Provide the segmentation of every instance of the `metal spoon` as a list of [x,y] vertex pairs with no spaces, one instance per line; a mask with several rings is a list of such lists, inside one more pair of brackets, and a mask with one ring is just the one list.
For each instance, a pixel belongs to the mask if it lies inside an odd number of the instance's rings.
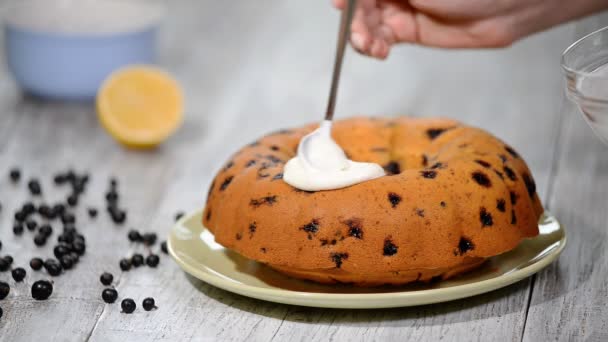
[[310,144],[310,141],[315,137],[323,137],[331,139],[331,134],[332,122],[334,113],[339,82],[345,49],[350,33],[350,28],[353,15],[356,4],[356,0],[348,0],[346,6],[341,15],[337,46],[330,91],[325,117],[319,128],[305,136],[301,140],[298,147],[299,154],[302,158],[301,160],[307,165],[322,169],[327,168],[334,168],[340,165],[330,165],[336,163],[327,160],[322,163],[315,163],[308,160]]

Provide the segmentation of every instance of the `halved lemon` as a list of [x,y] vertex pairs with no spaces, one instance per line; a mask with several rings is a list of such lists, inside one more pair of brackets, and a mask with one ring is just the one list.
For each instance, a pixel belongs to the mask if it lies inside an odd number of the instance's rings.
[[127,66],[114,72],[103,82],[97,95],[97,107],[98,117],[102,125],[111,136],[124,145],[134,148],[149,148],[157,145],[164,141],[176,131],[182,123],[183,115],[183,98],[182,91],[178,83],[167,73],[156,67],[143,65]]

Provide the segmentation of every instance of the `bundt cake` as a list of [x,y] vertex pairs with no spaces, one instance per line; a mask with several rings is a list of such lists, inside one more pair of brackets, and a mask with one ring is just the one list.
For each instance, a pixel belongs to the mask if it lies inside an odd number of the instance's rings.
[[282,180],[284,163],[295,155],[300,138],[314,129],[316,125],[272,133],[244,147],[233,156],[218,173],[210,187],[202,222],[214,235],[218,243],[243,255],[291,276],[326,283],[351,283],[358,286],[370,286],[445,279],[480,266],[488,258],[513,249],[522,239],[538,235],[538,220],[544,210],[536,193],[535,182],[525,162],[515,150],[487,132],[452,120],[404,117],[387,119],[358,117],[334,122],[333,137],[352,160],[378,163],[384,166],[387,176],[337,190],[310,192],[295,189]]

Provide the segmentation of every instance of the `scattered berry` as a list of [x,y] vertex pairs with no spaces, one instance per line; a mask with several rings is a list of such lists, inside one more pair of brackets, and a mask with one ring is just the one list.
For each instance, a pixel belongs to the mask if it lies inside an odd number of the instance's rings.
[[69,253],[70,251],[67,245],[65,244],[60,244],[56,246],[55,246],[53,250],[54,256],[58,259],[59,259],[63,256]]
[[14,235],[20,236],[23,234],[24,230],[23,224],[19,222],[16,222],[13,227],[13,231]]
[[156,308],[155,304],[155,300],[151,297],[150,297],[143,299],[142,305],[145,311],[150,311]]
[[15,168],[11,169],[9,174],[10,178],[13,183],[18,183],[21,178],[21,172],[19,169]]
[[38,234],[34,237],[34,241],[35,245],[40,247],[45,245],[47,241],[47,236],[41,234]]
[[[102,291],[102,297],[103,301],[109,304],[111,304],[115,302],[118,296],[118,294],[116,290],[111,288],[107,288]],[[123,310],[125,310],[124,306],[123,305]],[[134,309],[130,311],[132,312]]]
[[96,218],[98,214],[98,213],[97,209],[93,208],[89,208],[88,210],[88,214],[90,218]]
[[65,213],[65,205],[60,203],[56,204],[52,207],[52,212],[56,215],[63,215],[61,214]]
[[37,179],[33,179],[28,182],[28,188],[30,192],[33,196],[37,196],[41,195],[42,191],[41,186],[38,180]]
[[34,270],[36,271],[40,270],[43,266],[43,260],[40,258],[32,258],[30,262],[30,267]]
[[78,198],[76,194],[72,194],[68,196],[67,200],[67,204],[72,207],[75,207],[78,203]]
[[48,238],[53,233],[53,229],[49,224],[45,224],[39,227],[39,234],[43,235]]
[[61,217],[62,224],[75,223],[75,216],[72,214],[65,212],[64,212]]
[[66,175],[62,174],[56,174],[53,179],[55,184],[57,185],[61,185],[65,183],[67,180],[67,179]]
[[121,303],[121,307],[124,313],[130,314],[131,313],[136,309],[136,304],[134,300],[130,298],[124,298]]
[[40,280],[35,282],[32,286],[31,290],[32,298],[36,299],[37,300],[45,300],[49,298],[53,291],[53,286],[51,282],[44,280]]
[[38,225],[36,221],[32,220],[27,220],[26,222],[26,226],[29,231],[34,231],[37,227]]
[[71,252],[69,255],[74,265],[75,264],[79,262],[79,255],[75,252]]
[[73,250],[80,256],[84,255],[86,250],[86,246],[83,240],[80,240],[76,239],[73,244]]
[[131,261],[127,260],[129,259],[122,259],[120,260],[119,265],[122,271],[127,271],[131,269]]
[[57,241],[63,243],[71,243],[75,240],[74,239],[75,228],[73,232],[69,229],[64,228],[64,232],[58,236]]
[[74,264],[71,255],[67,255],[63,255],[59,260],[60,260],[60,263],[63,269],[68,270],[72,268]]
[[131,259],[131,263],[134,267],[138,267],[140,266],[144,263],[144,259],[143,255],[139,254],[134,254]]
[[100,276],[100,280],[103,285],[110,286],[113,281],[113,275],[107,272],[105,272]]
[[23,222],[25,221],[27,216],[25,212],[21,211],[16,211],[14,215],[14,219],[18,222]]
[[13,262],[14,261],[12,256],[8,255],[7,255],[3,258],[10,266]]
[[60,275],[62,271],[62,267],[60,263],[57,260],[53,259],[47,259],[44,263],[44,267],[51,276],[58,276]]
[[36,212],[36,208],[34,204],[32,202],[28,202],[24,204],[21,211],[27,215],[32,214]]
[[26,275],[26,271],[24,268],[20,267],[13,269],[11,273],[13,278],[16,282],[20,282],[24,279]]
[[161,244],[161,251],[166,254],[168,254],[168,250],[167,241],[163,241]]
[[0,258],[0,272],[4,272],[9,270],[10,266],[10,262],[9,264],[4,258]]
[[136,242],[141,241],[142,238],[140,234],[137,230],[136,230],[133,229],[128,232],[128,239],[132,242]]
[[10,287],[8,283],[0,281],[0,300],[1,300],[5,299],[8,295],[10,291]]
[[175,221],[177,221],[181,219],[185,214],[186,213],[179,211],[181,212],[177,212],[175,215]]
[[157,234],[155,233],[147,233],[142,236],[143,243],[149,246],[151,246],[155,244],[157,240]]
[[159,256],[155,254],[150,254],[150,255],[146,257],[146,263],[149,267],[153,267],[154,268],[158,266],[159,262]]

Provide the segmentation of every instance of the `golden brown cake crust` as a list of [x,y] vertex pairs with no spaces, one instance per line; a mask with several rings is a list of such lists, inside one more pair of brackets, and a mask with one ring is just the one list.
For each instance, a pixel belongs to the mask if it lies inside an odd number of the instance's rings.
[[338,190],[311,192],[297,190],[282,180],[283,164],[294,156],[300,138],[317,126],[313,125],[271,134],[241,149],[218,173],[210,188],[202,223],[213,232],[217,242],[247,257],[269,265],[293,276],[323,282],[351,282],[359,285],[398,284],[435,277],[450,277],[479,265],[483,259],[512,250],[523,238],[537,236],[538,221],[543,209],[536,192],[536,186],[527,165],[513,149],[485,131],[446,119],[409,118],[382,119],[358,117],[335,122],[333,132],[334,138],[352,160],[382,164],[390,175]]

